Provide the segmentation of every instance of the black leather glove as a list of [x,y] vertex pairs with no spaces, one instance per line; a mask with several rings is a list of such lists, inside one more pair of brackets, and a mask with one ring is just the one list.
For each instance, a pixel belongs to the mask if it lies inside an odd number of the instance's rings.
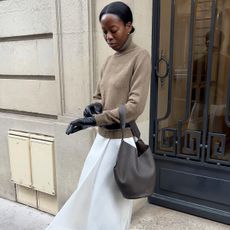
[[102,113],[102,104],[98,102],[94,103],[93,103],[87,106],[84,111],[83,113],[84,117],[92,117],[94,113],[95,114],[99,114]]
[[96,121],[94,117],[87,117],[83,118],[77,119],[71,122],[68,126],[66,130],[66,134],[68,135],[76,132],[87,128],[92,126],[96,126]]

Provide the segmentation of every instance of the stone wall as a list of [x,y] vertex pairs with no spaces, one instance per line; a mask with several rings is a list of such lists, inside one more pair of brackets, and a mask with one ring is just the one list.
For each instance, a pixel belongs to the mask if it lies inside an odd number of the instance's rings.
[[[52,136],[55,140],[55,153],[57,198],[60,208],[76,187],[83,164],[94,138],[96,130],[92,128],[69,136],[65,135],[66,126],[72,120],[82,116],[83,108],[90,102],[100,73],[100,69],[107,56],[114,52],[105,44],[98,19],[99,13],[103,6],[112,1],[98,0],[93,1],[87,0],[43,0],[39,1],[31,0],[1,0],[0,5],[0,146],[0,197],[15,200],[15,186],[10,180],[10,167],[7,136],[9,129]],[[134,25],[136,29],[134,36],[134,41],[151,52],[151,40],[152,0],[146,0],[142,1],[136,0],[123,1],[129,4],[134,14]],[[149,132],[149,105],[138,121],[143,134],[143,138],[148,141]]]

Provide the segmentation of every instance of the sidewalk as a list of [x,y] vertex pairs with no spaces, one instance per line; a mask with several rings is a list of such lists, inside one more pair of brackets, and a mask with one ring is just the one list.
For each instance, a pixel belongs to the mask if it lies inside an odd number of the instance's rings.
[[[137,212],[133,217],[132,225],[130,230],[230,230],[230,226],[225,225],[190,215],[153,205],[146,204],[144,208]],[[6,200],[0,198],[0,230],[43,230],[46,228],[53,218],[53,216],[48,214],[29,207],[27,206]]]
[[30,207],[14,202],[3,199],[0,198],[0,230],[43,230],[53,218],[53,216]]

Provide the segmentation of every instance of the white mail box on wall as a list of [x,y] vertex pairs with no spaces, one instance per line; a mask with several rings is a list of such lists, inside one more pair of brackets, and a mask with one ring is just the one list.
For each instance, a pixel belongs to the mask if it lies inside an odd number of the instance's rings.
[[54,145],[53,138],[49,137],[42,137],[38,135],[31,135],[30,143],[31,155],[32,180],[33,188],[36,190],[53,195],[55,195],[55,177],[54,170],[55,172],[54,165]]
[[18,131],[10,130],[8,134],[9,152],[12,180],[16,185],[16,197],[18,202],[25,204],[49,213],[56,214],[58,210],[56,193],[55,174],[55,165],[54,158],[55,160],[54,147],[54,138],[49,136],[38,134],[34,134]]
[[35,208],[38,208],[37,201],[37,191],[30,188],[29,188],[16,184],[16,194],[17,194],[16,198],[17,202],[22,203]]
[[8,136],[9,150],[10,163],[11,171],[11,179],[14,183],[22,185],[27,187],[31,187],[32,183],[31,179],[32,175],[31,174],[30,153],[29,140],[29,136],[27,133],[11,131]]
[[16,184],[31,188],[38,191],[49,194],[55,196],[55,181],[54,146],[54,138],[48,136],[36,134],[32,134],[18,131],[14,131],[10,130],[8,136],[10,161],[12,180]]

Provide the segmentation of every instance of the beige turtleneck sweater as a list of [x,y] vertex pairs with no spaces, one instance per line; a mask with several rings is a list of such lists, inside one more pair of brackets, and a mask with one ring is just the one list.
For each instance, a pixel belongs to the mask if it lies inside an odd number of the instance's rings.
[[[101,77],[97,85],[97,89],[93,98],[103,105],[103,113],[95,115],[96,123],[99,128],[98,130],[101,135],[108,138],[121,138],[121,130],[109,130],[100,126],[116,123],[119,123],[119,105],[124,104],[126,108],[126,122],[135,121],[143,111],[145,106],[149,88],[151,72],[151,62],[150,57],[147,51],[134,44],[130,36],[120,51],[108,57],[101,71]],[[132,134],[129,128],[125,128],[125,137],[131,137]]]

